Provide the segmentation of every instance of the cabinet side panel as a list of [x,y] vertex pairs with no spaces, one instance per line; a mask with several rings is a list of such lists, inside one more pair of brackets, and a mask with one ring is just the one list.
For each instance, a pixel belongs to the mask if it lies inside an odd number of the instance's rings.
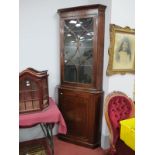
[[97,72],[96,77],[96,88],[100,90],[102,89],[103,73],[103,68],[104,52],[104,29],[105,29],[104,25],[105,25],[104,21],[105,15],[104,11],[100,11],[102,12],[99,12],[99,15],[97,23],[98,25],[97,40],[97,56],[96,67],[97,71],[95,72]]

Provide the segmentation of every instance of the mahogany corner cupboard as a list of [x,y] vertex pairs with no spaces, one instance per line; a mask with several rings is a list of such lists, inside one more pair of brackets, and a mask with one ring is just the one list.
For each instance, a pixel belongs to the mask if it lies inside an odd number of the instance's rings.
[[67,125],[67,135],[63,135],[59,134],[59,138],[77,144],[93,148],[99,146],[101,142],[101,125],[103,106],[103,93],[102,88],[103,70],[104,36],[105,6],[97,4],[95,5],[91,5],[75,7],[71,8],[59,9],[58,13],[60,17],[60,39],[61,79],[61,83],[59,87],[59,106]]

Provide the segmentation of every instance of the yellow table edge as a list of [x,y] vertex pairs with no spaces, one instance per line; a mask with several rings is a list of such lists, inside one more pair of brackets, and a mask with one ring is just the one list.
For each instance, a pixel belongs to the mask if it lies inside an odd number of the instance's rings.
[[129,118],[131,119],[127,119],[120,121],[120,138],[123,142],[124,140],[124,143],[132,149],[135,150],[135,118]]

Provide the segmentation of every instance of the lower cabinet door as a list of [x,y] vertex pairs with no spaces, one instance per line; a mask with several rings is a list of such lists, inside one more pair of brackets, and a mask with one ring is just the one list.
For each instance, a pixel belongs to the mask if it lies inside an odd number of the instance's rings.
[[[77,91],[75,90],[59,89],[59,106],[66,123],[67,127],[67,135],[61,135],[60,138],[67,140],[74,143],[92,147],[99,143],[98,141],[96,142],[95,143],[95,139],[99,137],[97,134],[98,134],[99,124],[99,117],[96,115],[99,115],[99,112],[96,110],[101,110],[100,107],[97,108],[98,103],[95,100],[95,99],[94,95],[88,92]],[[97,113],[97,114],[94,113],[98,112]]]

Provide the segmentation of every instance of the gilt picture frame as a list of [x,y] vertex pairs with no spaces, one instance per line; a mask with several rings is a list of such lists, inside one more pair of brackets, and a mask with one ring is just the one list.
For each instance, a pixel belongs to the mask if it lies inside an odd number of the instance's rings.
[[131,28],[127,26],[125,27],[124,28],[114,24],[110,24],[110,38],[109,57],[109,61],[107,69],[107,75],[118,74],[123,74],[130,73],[134,74],[135,72],[135,29],[131,29]]

